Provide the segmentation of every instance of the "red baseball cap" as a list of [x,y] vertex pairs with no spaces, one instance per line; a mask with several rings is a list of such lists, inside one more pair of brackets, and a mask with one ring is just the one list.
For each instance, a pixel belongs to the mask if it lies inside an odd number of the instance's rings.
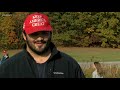
[[26,34],[31,34],[35,32],[42,31],[52,31],[52,27],[51,26],[47,15],[40,13],[37,12],[29,15],[28,15],[24,22],[23,29],[23,31],[24,29]]

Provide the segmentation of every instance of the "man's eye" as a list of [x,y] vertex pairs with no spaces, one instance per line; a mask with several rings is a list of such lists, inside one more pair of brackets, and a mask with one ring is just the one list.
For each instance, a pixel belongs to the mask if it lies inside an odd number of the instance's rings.
[[43,32],[44,35],[48,35],[50,33],[48,32]]
[[36,36],[40,34],[38,33],[34,33],[29,36]]

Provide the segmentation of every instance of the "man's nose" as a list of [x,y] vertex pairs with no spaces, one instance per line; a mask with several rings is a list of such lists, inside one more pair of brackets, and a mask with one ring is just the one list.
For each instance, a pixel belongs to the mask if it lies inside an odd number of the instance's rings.
[[39,37],[38,35],[37,40],[44,40],[44,37],[40,36]]

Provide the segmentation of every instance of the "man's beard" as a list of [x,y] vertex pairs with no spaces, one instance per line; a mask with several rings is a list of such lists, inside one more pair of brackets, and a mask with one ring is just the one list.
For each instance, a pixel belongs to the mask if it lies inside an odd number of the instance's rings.
[[50,49],[51,37],[47,40],[49,41],[39,40],[41,41],[34,41],[36,42],[40,42],[44,44],[46,44],[46,45],[42,51],[37,51],[37,50],[33,48],[28,39],[26,41],[27,44],[30,49],[35,53],[39,55],[43,55],[45,53]]

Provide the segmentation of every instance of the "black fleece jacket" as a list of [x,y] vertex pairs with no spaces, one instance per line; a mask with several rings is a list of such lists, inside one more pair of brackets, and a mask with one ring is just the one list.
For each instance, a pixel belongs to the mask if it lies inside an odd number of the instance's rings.
[[[46,77],[47,78],[85,78],[84,73],[83,73],[81,68],[80,66],[73,58],[66,54],[57,50],[57,49],[53,43],[50,44],[52,53],[51,56],[47,62],[45,71]],[[39,76],[37,66],[35,61],[32,57],[26,50],[25,47],[22,51],[17,54],[13,56],[8,60],[0,66],[0,78],[39,78]]]

